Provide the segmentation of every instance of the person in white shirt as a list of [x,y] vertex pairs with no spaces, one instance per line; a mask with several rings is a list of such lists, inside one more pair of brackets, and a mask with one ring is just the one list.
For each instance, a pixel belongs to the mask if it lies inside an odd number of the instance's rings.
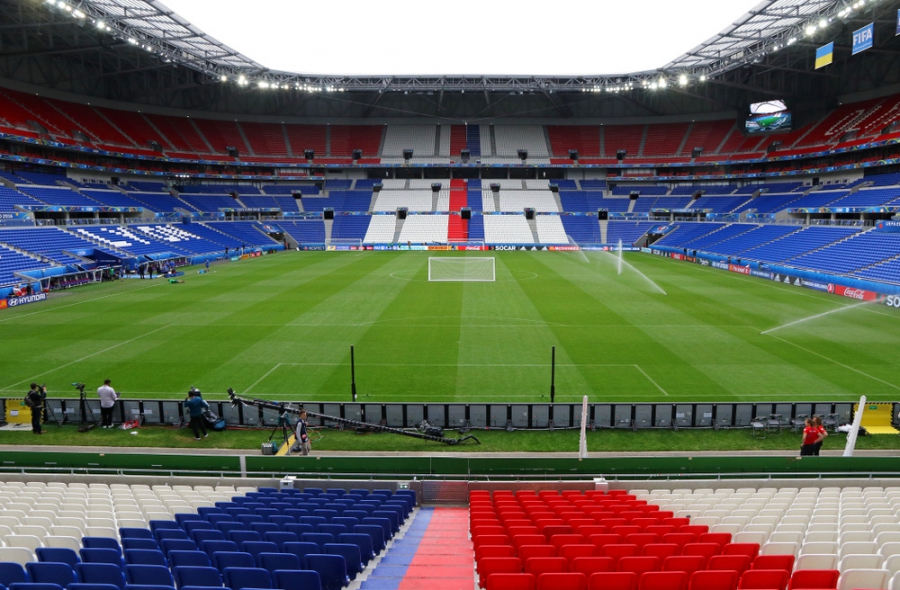
[[112,419],[115,403],[118,399],[119,395],[111,386],[111,379],[106,379],[101,387],[96,391],[100,399],[101,413],[101,426],[106,429],[113,428]]

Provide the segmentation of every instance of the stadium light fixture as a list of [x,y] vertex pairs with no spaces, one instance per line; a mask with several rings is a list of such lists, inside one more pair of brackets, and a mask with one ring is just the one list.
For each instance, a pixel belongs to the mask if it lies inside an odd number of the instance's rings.
[[807,26],[805,31],[807,36],[813,36],[816,31],[816,26],[814,25],[811,25]]
[[702,82],[706,82],[708,78],[705,74],[703,75],[701,75],[699,79],[701,83]]
[[686,75],[685,74],[681,74],[678,79],[679,85],[683,87],[687,85],[688,83],[688,79]]

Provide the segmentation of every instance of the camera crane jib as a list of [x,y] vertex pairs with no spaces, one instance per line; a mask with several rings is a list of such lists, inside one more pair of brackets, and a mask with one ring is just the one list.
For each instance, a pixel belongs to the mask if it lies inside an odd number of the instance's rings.
[[[442,430],[423,423],[426,427],[425,432],[411,431],[358,421],[305,410],[309,416],[315,417],[334,422],[365,429],[376,432],[387,432],[451,445],[455,445],[468,440],[472,440],[476,443],[481,443],[473,434],[454,439],[445,437]],[[259,399],[246,399],[237,395],[232,388],[228,388],[228,394],[233,406],[237,404],[273,410],[279,412],[279,421],[285,413],[298,414],[305,409],[301,406],[297,408],[290,404]]]

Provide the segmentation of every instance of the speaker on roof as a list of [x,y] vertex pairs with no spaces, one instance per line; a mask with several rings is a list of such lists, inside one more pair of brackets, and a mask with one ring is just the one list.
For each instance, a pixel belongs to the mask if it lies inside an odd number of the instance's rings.
[[239,156],[239,152],[237,148],[232,146],[227,146],[226,149],[228,156],[231,157],[238,158]]
[[315,150],[311,149],[305,149],[303,150],[304,156],[304,158],[308,160],[313,160],[315,156]]
[[630,200],[637,200],[640,195],[640,191],[630,191],[629,196]]
[[442,187],[442,183],[437,182],[439,183],[433,183],[431,184],[431,188],[432,192],[436,193],[440,191]]
[[462,221],[463,220],[470,220],[471,218],[471,209],[467,207],[465,207],[460,209],[460,213]]
[[462,162],[464,163],[468,163],[471,156],[471,153],[469,149],[461,149],[460,152],[460,157]]
[[608,210],[604,209],[598,209],[598,220],[608,220]]
[[627,154],[627,150],[617,150],[616,154],[616,158],[618,161],[622,161],[625,157]]
[[499,193],[501,188],[499,183],[492,183],[488,186],[490,186],[490,190],[494,193]]
[[578,150],[570,149],[572,150],[568,150],[568,155],[570,160],[574,162],[578,162],[579,158],[579,154]]
[[526,220],[534,220],[535,216],[535,209],[533,208],[525,208],[524,211]]
[[519,158],[523,163],[527,160],[528,154],[528,150],[524,149],[518,149],[517,152]]
[[396,212],[397,218],[397,219],[401,220],[405,220],[407,217],[408,209],[405,207],[398,207]]
[[334,218],[334,209],[332,208],[324,208],[323,211],[323,218],[326,220],[333,220]]
[[704,151],[704,147],[700,146],[702,147],[695,147],[692,149],[691,156],[693,158],[699,157],[703,152]]
[[352,160],[356,161],[362,158],[362,153],[363,153],[361,149],[356,149],[352,150]]

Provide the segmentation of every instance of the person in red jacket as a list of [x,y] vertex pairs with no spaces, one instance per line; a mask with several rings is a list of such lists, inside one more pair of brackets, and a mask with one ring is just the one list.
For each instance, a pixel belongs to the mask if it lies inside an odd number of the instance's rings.
[[813,425],[821,435],[819,442],[815,445],[814,455],[817,456],[820,454],[820,450],[825,439],[828,435],[827,431],[823,425],[822,419],[818,415],[814,415],[812,419]]
[[824,438],[814,425],[812,419],[808,418],[806,420],[806,426],[803,432],[803,440],[800,455],[803,456],[815,456],[816,446]]

